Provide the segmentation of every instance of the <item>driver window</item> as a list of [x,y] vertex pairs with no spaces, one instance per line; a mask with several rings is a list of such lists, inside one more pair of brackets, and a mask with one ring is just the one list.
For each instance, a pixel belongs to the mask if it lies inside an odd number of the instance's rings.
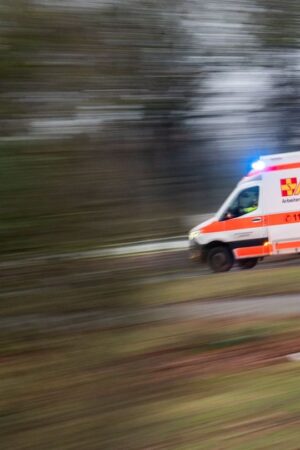
[[259,195],[259,186],[253,186],[255,187],[248,188],[240,192],[238,195],[229,207],[225,213],[223,220],[227,220],[243,216],[252,212],[258,209]]

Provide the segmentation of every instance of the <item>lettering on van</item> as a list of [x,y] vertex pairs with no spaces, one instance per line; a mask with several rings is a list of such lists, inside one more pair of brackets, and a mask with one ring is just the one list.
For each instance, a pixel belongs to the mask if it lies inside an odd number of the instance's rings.
[[281,193],[283,199],[283,203],[289,203],[297,201],[300,201],[300,183],[297,177],[293,177],[289,178],[280,179]]
[[291,223],[300,222],[300,213],[293,213],[286,215],[286,223]]

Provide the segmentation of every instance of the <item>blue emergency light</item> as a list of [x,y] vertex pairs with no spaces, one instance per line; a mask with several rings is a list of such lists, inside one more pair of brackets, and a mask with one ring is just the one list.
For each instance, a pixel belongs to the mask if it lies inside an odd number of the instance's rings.
[[255,171],[261,171],[265,169],[266,165],[264,161],[260,160],[256,161],[252,164],[252,169]]

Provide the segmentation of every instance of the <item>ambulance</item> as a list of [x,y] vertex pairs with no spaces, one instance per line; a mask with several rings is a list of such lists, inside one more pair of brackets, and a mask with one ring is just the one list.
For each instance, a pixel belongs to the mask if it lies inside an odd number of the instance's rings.
[[250,172],[238,185],[216,214],[210,219],[198,225],[190,231],[189,237],[190,249],[192,258],[206,262],[213,272],[225,272],[230,270],[236,262],[243,269],[251,269],[263,258],[270,256],[300,253],[300,152],[295,152],[265,156],[254,163]]

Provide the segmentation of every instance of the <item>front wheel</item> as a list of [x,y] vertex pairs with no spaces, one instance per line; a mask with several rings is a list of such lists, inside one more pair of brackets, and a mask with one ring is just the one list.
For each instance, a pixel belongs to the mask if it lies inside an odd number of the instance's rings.
[[257,264],[258,262],[258,258],[249,258],[247,259],[243,259],[238,261],[238,263],[239,267],[243,270],[248,270],[254,268]]
[[224,246],[219,246],[221,247],[215,247],[209,250],[207,257],[208,264],[212,271],[216,273],[226,272],[230,270],[231,270],[232,266],[233,266],[234,260],[233,256],[231,252],[228,248]]

